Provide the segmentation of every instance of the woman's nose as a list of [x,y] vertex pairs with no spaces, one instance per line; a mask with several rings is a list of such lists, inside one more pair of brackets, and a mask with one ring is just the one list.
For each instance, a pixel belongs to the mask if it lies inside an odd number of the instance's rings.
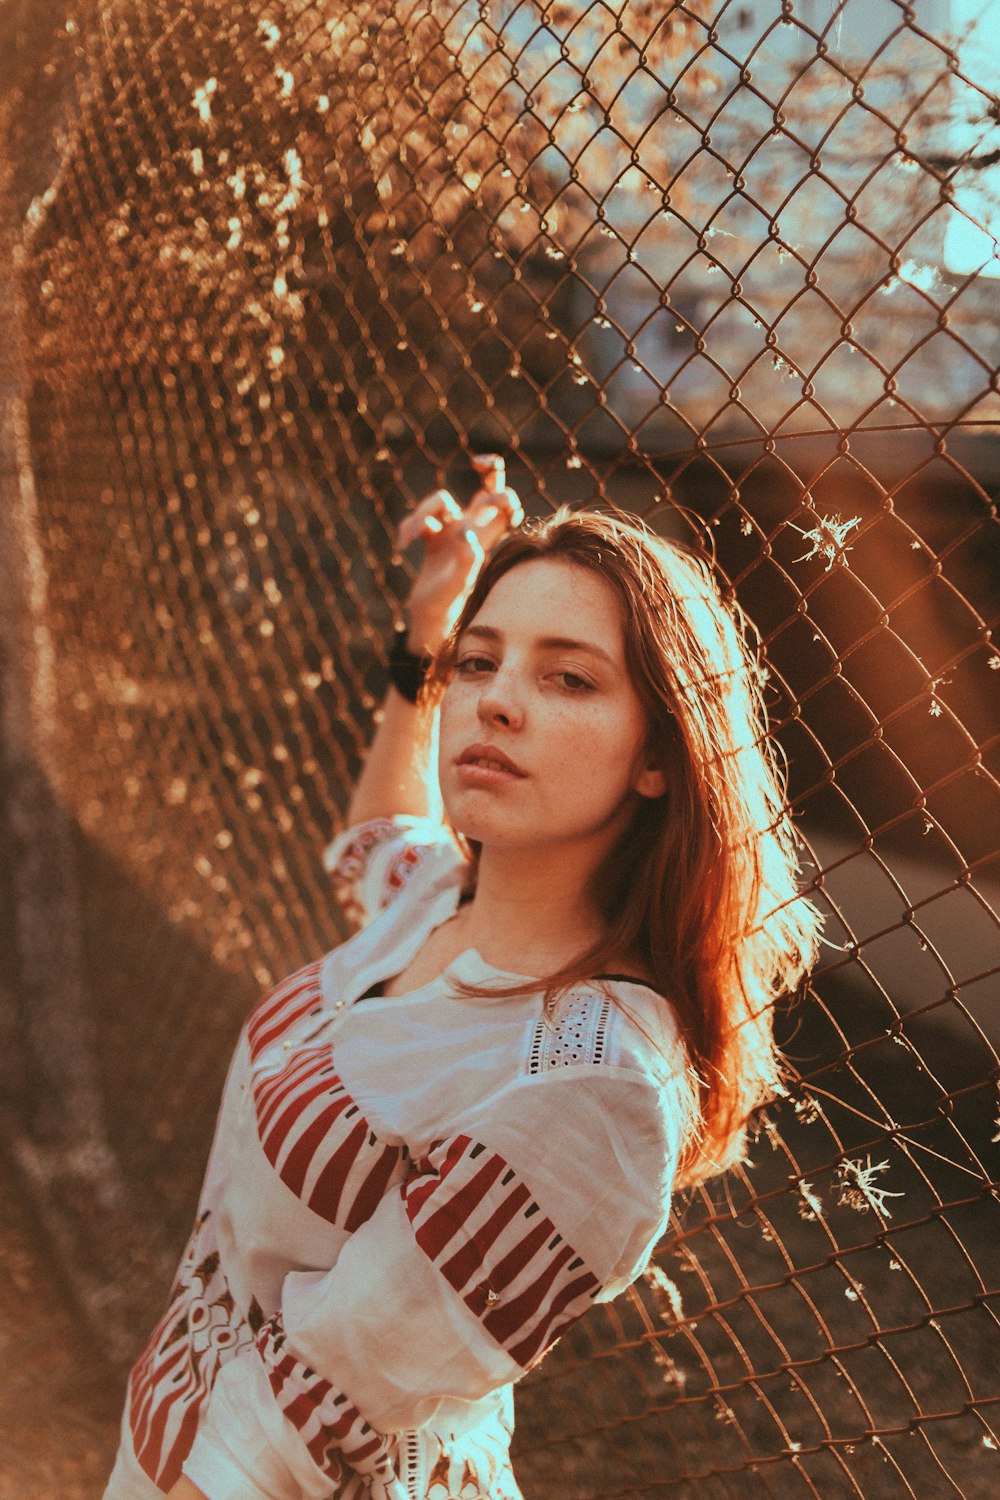
[[504,727],[518,727],[523,719],[523,712],[516,689],[508,674],[500,671],[491,676],[480,695],[478,705],[478,714],[481,722],[485,724],[498,724]]

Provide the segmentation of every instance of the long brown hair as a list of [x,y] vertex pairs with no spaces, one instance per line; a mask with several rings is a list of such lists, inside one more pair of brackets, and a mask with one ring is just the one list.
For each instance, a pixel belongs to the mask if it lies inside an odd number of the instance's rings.
[[619,513],[573,512],[565,508],[508,536],[488,559],[427,680],[425,702],[438,702],[454,671],[457,642],[499,579],[522,562],[551,558],[596,572],[614,588],[621,603],[628,671],[646,712],[651,756],[667,775],[666,796],[641,800],[630,827],[594,877],[607,925],[605,936],[545,980],[547,1002],[631,954],[640,957],[677,1016],[698,1101],[680,1168],[680,1182],[694,1184],[729,1166],[743,1154],[748,1119],[780,1086],[780,1066],[772,1035],[773,1003],[798,985],[814,959],[819,914],[798,892],[798,861],[776,748],[768,736],[758,645],[737,607],[724,602],[709,565],[691,550],[653,534],[637,520]]

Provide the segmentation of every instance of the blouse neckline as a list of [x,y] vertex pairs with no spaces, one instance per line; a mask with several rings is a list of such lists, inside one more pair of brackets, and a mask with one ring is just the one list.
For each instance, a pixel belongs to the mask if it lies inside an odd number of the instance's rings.
[[[358,1000],[379,1000],[387,1003],[406,1001],[433,991],[447,990],[449,977],[453,976],[464,982],[482,984],[494,980],[508,981],[514,985],[533,984],[541,988],[545,982],[538,976],[528,975],[504,969],[489,963],[476,948],[471,947],[462,951],[436,976],[421,986],[397,995],[387,996],[377,992],[380,984],[384,984],[386,980],[379,981],[371,987],[376,993],[365,992]],[[454,994],[450,997],[463,1002],[492,1004],[508,1002],[512,1000],[533,1000],[533,995],[511,996],[499,990],[496,995],[474,995]],[[647,989],[652,989],[645,980],[632,975],[615,973],[595,976],[595,980],[625,982]]]
[[[488,963],[476,949],[470,948],[460,953],[436,976],[419,987],[391,996],[378,993],[379,988],[386,983],[391,975],[369,987],[375,992],[361,995],[356,1003],[369,1003],[374,1000],[390,1003],[404,1002],[433,992],[448,991],[448,979],[453,976],[461,981],[476,984],[497,980],[509,981],[516,985],[531,983],[541,986],[542,981],[535,976],[525,975],[502,969]],[[451,998],[464,1002],[493,1004],[513,999],[532,999],[531,995],[511,997],[499,990],[496,996],[452,994]]]
[[[493,1005],[513,1001],[533,1002],[545,983],[540,977],[498,967],[489,963],[476,948],[470,947],[462,951],[436,976],[420,987],[392,996],[380,994],[379,989],[405,967],[434,930],[455,915],[462,903],[460,889],[452,884],[440,892],[437,900],[427,904],[423,919],[391,955],[383,954],[380,960],[376,960],[378,976],[366,986],[362,982],[348,1003],[352,1006],[362,1001],[399,1002],[434,992],[447,993],[449,976],[473,984],[486,984],[492,981],[507,982],[514,987],[529,984],[537,986],[536,992],[512,997],[500,990],[496,995],[464,995],[452,993],[451,998],[471,1004]],[[342,972],[336,981],[333,976],[339,957],[348,955],[351,944],[346,944],[327,955],[327,962],[332,965],[330,979],[339,999],[344,1000],[344,985],[351,982]],[[657,993],[645,980],[629,975],[617,973],[595,976],[595,979],[629,983]],[[353,975],[355,982],[363,978],[363,967]]]
[[448,965],[442,974],[457,973],[459,978],[464,978],[463,970],[468,971],[474,980],[481,977],[488,978],[495,976],[510,980],[517,984],[532,983],[540,985],[544,982],[538,977],[504,969],[489,963],[476,948],[471,947],[464,950]]

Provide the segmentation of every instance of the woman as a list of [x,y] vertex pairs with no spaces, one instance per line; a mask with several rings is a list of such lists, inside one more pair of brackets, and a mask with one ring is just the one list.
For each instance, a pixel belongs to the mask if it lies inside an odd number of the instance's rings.
[[132,1374],[120,1452],[106,1500],[269,1500],[518,1496],[508,1459],[512,1385],[592,1303],[613,1298],[641,1273],[666,1223],[673,1183],[696,1183],[740,1158],[748,1116],[778,1086],[770,1010],[804,973],[814,949],[815,913],[796,893],[794,844],[763,729],[756,666],[703,564],[624,518],[565,513],[506,538],[484,565],[484,551],[522,515],[498,460],[482,459],[483,486],[464,513],[444,491],[428,497],[402,526],[400,543],[426,542],[382,719],[329,864],[344,905],[365,925],[351,940],[274,989],[251,1016],[231,1068],[197,1222],[166,1312]]

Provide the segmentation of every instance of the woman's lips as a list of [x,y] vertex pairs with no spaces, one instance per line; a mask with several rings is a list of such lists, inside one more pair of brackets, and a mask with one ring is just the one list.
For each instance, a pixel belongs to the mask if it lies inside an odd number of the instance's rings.
[[460,779],[467,785],[484,786],[500,786],[524,778],[525,774],[508,756],[493,747],[484,745],[474,745],[465,750],[456,762],[456,771]]
[[467,762],[459,763],[456,769],[458,779],[467,786],[494,787],[511,784],[524,778],[520,775],[509,771],[494,764],[488,766],[478,763]]

